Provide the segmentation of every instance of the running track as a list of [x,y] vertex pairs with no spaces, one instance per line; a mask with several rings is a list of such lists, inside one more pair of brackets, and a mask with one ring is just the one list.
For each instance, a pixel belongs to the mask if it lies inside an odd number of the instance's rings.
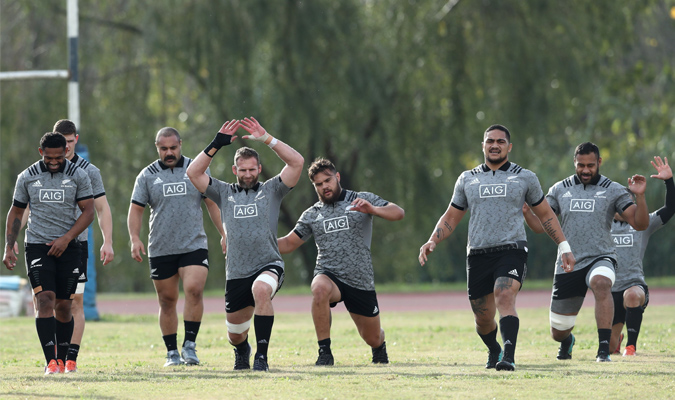
[[[469,302],[465,292],[438,292],[434,293],[378,294],[379,307],[383,312],[410,311],[470,310]],[[100,314],[158,314],[158,304],[156,299],[147,299],[143,300],[97,300],[97,307]],[[275,312],[310,312],[311,296],[307,295],[288,296],[280,295],[273,300]],[[540,291],[523,291],[518,295],[517,308],[530,308],[549,307],[551,291],[546,290]],[[655,288],[650,290],[650,300],[649,305],[675,305],[675,288]],[[217,297],[204,298],[204,312],[209,313],[224,313],[224,295]],[[588,291],[583,307],[594,307],[594,301],[592,293]],[[334,312],[347,312],[341,302],[334,310]],[[181,297],[178,304],[178,311],[182,313],[184,301]]]

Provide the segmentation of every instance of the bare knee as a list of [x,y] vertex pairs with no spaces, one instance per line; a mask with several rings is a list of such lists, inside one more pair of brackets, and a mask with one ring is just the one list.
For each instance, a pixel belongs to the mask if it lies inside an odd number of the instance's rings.
[[263,302],[270,301],[272,296],[272,288],[269,284],[259,281],[255,281],[252,287],[252,293],[256,304]]
[[610,279],[604,276],[595,276],[591,281],[591,288],[595,295],[602,294],[608,294],[611,292],[612,282]]
[[312,297],[313,295],[313,301],[317,303],[325,303],[329,302],[332,286],[324,283],[313,283],[311,287]]

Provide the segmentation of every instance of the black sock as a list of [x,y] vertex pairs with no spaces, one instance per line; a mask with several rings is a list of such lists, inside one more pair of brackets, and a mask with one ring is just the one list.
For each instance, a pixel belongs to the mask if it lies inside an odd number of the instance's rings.
[[199,321],[184,321],[185,332],[185,336],[183,344],[184,346],[185,342],[185,341],[189,341],[196,342],[196,338],[199,331],[200,326],[201,322]]
[[573,337],[571,333],[570,333],[567,338],[560,342],[562,347],[563,345],[565,348],[569,347],[572,343],[572,337]]
[[77,357],[79,353],[80,345],[74,344],[71,343],[67,354],[67,360],[76,361],[77,361]]
[[245,340],[242,342],[236,345],[235,346],[239,354],[243,354],[248,351],[248,335]]
[[57,358],[65,363],[65,360],[69,349],[74,327],[74,319],[70,318],[72,319],[68,322],[64,323],[59,321],[55,318],[55,332],[57,343]]
[[498,328],[496,327],[493,331],[485,335],[478,333],[480,337],[485,344],[488,348],[491,353],[497,353],[502,349],[496,339],[497,337]]
[[55,319],[53,316],[46,318],[36,318],[36,327],[40,343],[47,363],[56,358],[56,348]]
[[161,337],[163,338],[167,351],[177,350],[177,334],[171,334],[169,335],[165,335]]
[[626,346],[632,345],[637,348],[637,341],[641,327],[643,316],[643,307],[635,307],[633,308],[626,308],[626,319],[627,339]]
[[330,344],[331,346],[331,340],[332,339],[329,338],[318,341],[319,349],[319,353],[322,354],[332,354],[331,351]]
[[519,327],[519,318],[516,316],[507,315],[499,320],[500,329],[503,341],[504,349],[504,354],[503,358],[514,362],[515,351]]
[[256,335],[257,347],[256,354],[264,355],[267,359],[267,353],[273,325],[274,320],[274,316],[268,316],[254,315],[254,327]]
[[598,329],[598,334],[599,342],[598,353],[604,353],[609,354],[609,343],[611,336],[611,329]]

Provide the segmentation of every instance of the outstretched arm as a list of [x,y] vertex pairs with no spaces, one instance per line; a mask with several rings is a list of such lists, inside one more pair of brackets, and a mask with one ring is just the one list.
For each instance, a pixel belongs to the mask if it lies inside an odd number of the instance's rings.
[[251,134],[241,137],[244,139],[253,140],[264,143],[270,147],[286,165],[281,172],[281,179],[286,186],[293,187],[297,184],[301,175],[304,162],[304,158],[294,149],[285,143],[271,136],[260,124],[254,117],[242,119],[239,124]]
[[231,144],[233,140],[238,137],[233,135],[239,127],[239,120],[232,120],[223,124],[223,125],[216,135],[214,139],[205,150],[198,155],[188,167],[186,172],[191,182],[199,192],[204,193],[207,189],[211,178],[205,173],[209,166],[213,156],[224,146]]
[[369,214],[377,216],[390,221],[397,221],[403,219],[405,215],[404,210],[396,204],[391,202],[385,206],[378,207],[373,205],[363,198],[357,198],[351,203],[350,210]]
[[279,250],[281,254],[287,254],[295,250],[305,243],[294,231],[290,231],[286,236],[277,239],[278,243]]
[[558,246],[558,252],[561,253],[562,267],[566,272],[571,272],[574,268],[575,260],[557,217],[553,211],[545,198],[544,198],[542,202],[531,208],[538,220],[543,231],[547,233]]
[[657,174],[651,176],[651,177],[663,180],[666,186],[666,197],[664,206],[657,211],[657,214],[661,217],[663,224],[667,223],[675,213],[675,184],[674,184],[672,171],[668,163],[667,156],[662,161],[661,157],[656,156],[651,163],[657,171]]
[[452,206],[452,203],[441,217],[437,223],[433,233],[425,244],[420,249],[418,260],[423,267],[426,262],[428,255],[433,252],[437,244],[452,234],[467,211],[465,210],[460,210]]

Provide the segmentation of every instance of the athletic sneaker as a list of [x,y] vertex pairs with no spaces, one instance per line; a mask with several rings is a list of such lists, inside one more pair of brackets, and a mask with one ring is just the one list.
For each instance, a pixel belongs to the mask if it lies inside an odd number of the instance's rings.
[[561,341],[561,344],[558,351],[557,358],[559,360],[567,360],[572,359],[573,345],[574,347],[575,342],[575,338],[573,334],[570,334],[571,338],[572,338],[571,342],[569,346],[565,346]]
[[624,357],[629,356],[636,356],[636,349],[634,345],[629,345],[625,347],[623,354]]
[[247,342],[247,351],[240,354],[235,346],[234,350],[235,354],[235,359],[234,370],[247,370],[251,368],[250,365],[251,346]]
[[621,354],[621,345],[624,338],[624,334],[622,333],[621,332],[618,344],[616,349],[613,354]]
[[56,360],[52,359],[45,368],[45,372],[44,375],[58,374],[58,373],[62,372]]
[[378,348],[372,348],[372,363],[377,364],[388,364],[389,362],[388,355],[386,349],[386,342],[383,342],[381,346]]
[[167,352],[166,361],[163,367],[175,366],[180,365],[182,364],[180,356],[178,350],[172,350]]
[[496,368],[497,363],[501,361],[503,356],[503,352],[501,348],[500,346],[498,352],[489,352],[487,362],[485,366],[486,369],[492,369]]
[[69,373],[76,372],[77,370],[77,368],[76,361],[71,360],[67,360],[65,364],[65,373]]
[[199,360],[196,354],[196,343],[193,341],[185,341],[185,342],[182,348],[181,356],[181,360],[184,364],[189,365],[198,365],[200,361]]
[[59,359],[57,359],[57,364],[59,369],[59,373],[64,373],[65,371],[65,365],[63,360]]
[[498,362],[495,367],[497,371],[514,371],[515,369],[515,364],[512,360],[505,358]]
[[262,371],[264,372],[269,371],[269,368],[267,360],[265,356],[261,354],[256,354],[254,358],[253,370],[256,371]]
[[334,365],[334,358],[332,354],[330,353],[326,353],[319,350],[319,355],[317,360],[315,364],[317,366],[330,366]]
[[611,362],[611,359],[609,354],[605,352],[600,352],[597,354],[596,361],[597,362]]

